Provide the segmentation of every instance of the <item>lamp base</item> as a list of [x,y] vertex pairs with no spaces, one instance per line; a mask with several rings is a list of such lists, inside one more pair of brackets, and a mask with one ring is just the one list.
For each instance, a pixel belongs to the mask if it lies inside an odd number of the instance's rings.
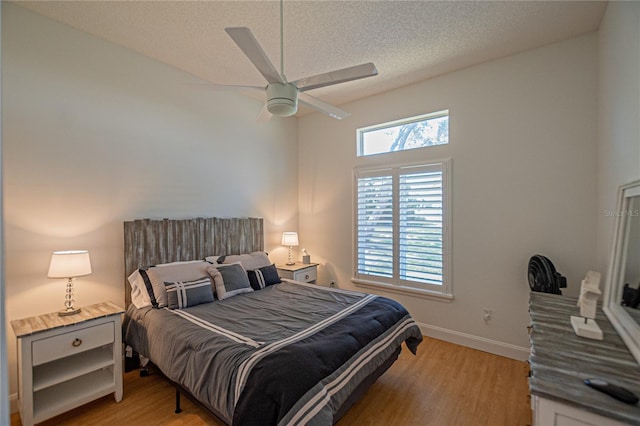
[[80,312],[81,310],[81,308],[69,308],[58,312],[58,315],[61,316],[65,316],[74,315]]
[[295,265],[295,261],[293,260],[292,251],[292,246],[289,246],[288,249],[288,260],[286,263],[286,265],[291,266],[291,265]]

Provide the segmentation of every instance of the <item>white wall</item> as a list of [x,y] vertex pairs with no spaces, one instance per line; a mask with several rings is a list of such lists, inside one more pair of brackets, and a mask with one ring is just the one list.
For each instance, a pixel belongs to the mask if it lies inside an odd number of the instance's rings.
[[[3,214],[2,203],[0,200],[0,424],[9,424],[9,414],[10,410],[9,399],[9,382],[7,360],[7,337],[5,307],[5,283],[4,272],[5,266],[4,257]],[[2,193],[2,167],[0,163],[0,198]],[[2,136],[1,135],[2,125],[0,122],[0,161],[1,159]],[[0,34],[2,25],[1,24],[2,9],[0,6]],[[0,61],[0,81],[1,79],[1,59]],[[0,118],[2,108],[0,103]],[[1,86],[0,88],[0,99],[1,97]],[[1,35],[0,37],[0,45],[1,43]]]
[[605,215],[606,210],[615,211],[617,188],[621,185],[640,178],[640,2],[609,2],[599,31],[598,52],[599,56],[598,69],[598,218],[597,226],[598,248],[598,261],[601,270],[605,271],[608,265],[613,235],[614,217]]
[[[297,129],[295,120],[281,119],[259,124],[254,121],[261,104],[238,95],[191,87],[184,83],[197,81],[187,74],[42,17],[11,3],[2,2],[2,76],[4,195],[6,242],[6,315],[11,320],[63,309],[65,281],[46,279],[51,251],[69,249],[89,249],[94,273],[76,280],[76,304],[80,306],[107,300],[124,305],[123,221],[142,217],[161,218],[254,216],[265,218],[265,242],[273,261],[284,261],[287,252],[280,244],[281,231],[297,227]],[[15,336],[9,326],[8,334],[12,393],[16,392]]]
[[[528,288],[526,269],[529,258],[537,252],[550,257],[559,271],[568,278],[570,288],[563,293],[577,295],[580,282],[587,270],[596,267],[595,231],[596,219],[596,67],[597,37],[592,34],[476,66],[343,106],[352,116],[338,124],[316,113],[299,119],[299,228],[301,244],[308,249],[314,262],[320,262],[319,283],[335,280],[341,287],[352,288],[352,170],[356,163],[356,128],[445,109],[450,111],[450,145],[400,153],[396,156],[412,160],[453,157],[453,290],[455,299],[450,303],[382,293],[403,303],[427,333],[483,349],[522,358],[527,356]],[[481,319],[484,307],[493,309],[493,320],[488,325]]]

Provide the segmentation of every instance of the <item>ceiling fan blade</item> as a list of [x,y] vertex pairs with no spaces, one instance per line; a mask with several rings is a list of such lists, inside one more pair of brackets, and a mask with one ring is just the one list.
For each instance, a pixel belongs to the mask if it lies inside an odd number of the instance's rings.
[[298,95],[298,102],[315,109],[331,117],[338,119],[342,119],[347,117],[351,115],[351,114],[334,106],[324,102],[319,99],[309,95],[305,93],[299,92]]
[[272,116],[272,114],[268,111],[267,106],[267,104],[265,103],[259,113],[255,120],[258,122],[265,122],[270,120]]
[[249,29],[245,27],[230,27],[224,29],[269,83],[285,83],[282,77],[277,71]]
[[292,83],[301,91],[305,91],[336,84],[377,75],[378,71],[373,63],[367,63],[350,67],[321,74],[300,79]]
[[246,91],[259,92],[264,93],[265,89],[264,87],[255,86],[239,85],[227,85],[208,83],[186,83],[187,85],[192,86],[196,86],[210,89],[220,91]]

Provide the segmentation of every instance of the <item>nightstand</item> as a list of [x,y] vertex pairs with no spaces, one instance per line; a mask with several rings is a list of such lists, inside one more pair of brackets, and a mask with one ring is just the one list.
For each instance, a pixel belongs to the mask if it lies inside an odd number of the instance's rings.
[[276,266],[279,274],[281,278],[285,278],[303,282],[311,283],[315,284],[317,277],[317,263],[302,264],[302,263],[297,262],[293,265],[284,265],[286,264]]
[[78,314],[67,316],[58,316],[57,312],[11,321],[11,325],[18,340],[19,405],[21,418],[23,426],[30,426],[96,399],[114,392],[116,403],[122,400],[122,345],[121,314],[125,311],[109,301],[84,307]]

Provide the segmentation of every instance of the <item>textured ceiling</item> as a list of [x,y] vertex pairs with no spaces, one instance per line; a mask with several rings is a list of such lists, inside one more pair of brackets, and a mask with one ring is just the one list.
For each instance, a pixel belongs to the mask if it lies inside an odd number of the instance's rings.
[[[312,95],[334,104],[339,105],[476,64],[598,30],[607,2],[555,1],[284,1],[284,71],[289,81],[366,62],[374,62],[379,71],[379,76],[310,91]],[[263,78],[223,30],[230,26],[248,26],[278,70],[280,66],[279,2],[275,1],[63,1],[15,2],[33,11],[183,70],[203,80],[218,84],[267,85]]]

